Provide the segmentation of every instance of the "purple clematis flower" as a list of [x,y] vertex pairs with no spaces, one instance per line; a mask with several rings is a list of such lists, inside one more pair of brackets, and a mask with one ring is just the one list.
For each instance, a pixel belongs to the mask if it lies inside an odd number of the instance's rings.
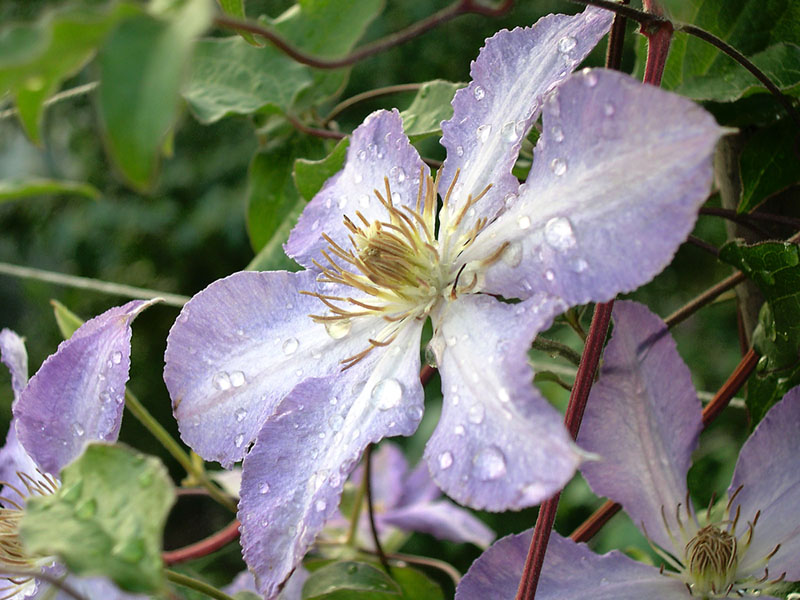
[[[565,485],[581,460],[557,413],[534,388],[526,354],[532,339],[569,305],[605,300],[645,283],[663,268],[691,229],[711,184],[711,152],[722,131],[705,111],[688,101],[614,72],[591,70],[567,77],[610,27],[611,13],[590,7],[576,16],[551,15],[532,27],[500,32],[490,39],[472,66],[472,83],[454,96],[454,117],[442,125],[447,158],[436,181],[409,142],[397,112],[377,111],[353,132],[345,165],[307,205],[285,248],[307,270],[298,272],[237,273],[210,285],[187,303],[169,335],[164,374],[183,439],[200,455],[228,466],[245,457],[240,514],[245,559],[256,572],[261,592],[271,598],[337,506],[343,483],[367,444],[387,436],[412,434],[423,413],[419,349],[422,326],[429,317],[435,329],[430,347],[442,378],[445,407],[424,455],[435,482],[458,503],[490,510],[515,509],[537,504]],[[511,173],[522,142],[542,112],[544,124],[527,184],[521,185]],[[502,303],[496,296],[521,299],[519,304]]]
[[[0,450],[0,586],[0,597],[11,600],[42,596],[57,599],[71,597],[60,591],[54,595],[48,586],[41,595],[38,580],[32,577],[4,576],[4,568],[37,572],[42,569],[56,576],[64,575],[64,568],[52,557],[26,555],[18,536],[18,529],[28,496],[54,494],[60,485],[56,474],[82,451],[83,444],[94,439],[109,439],[104,430],[93,428],[81,433],[73,432],[77,440],[64,439],[57,424],[45,426],[45,431],[30,438],[36,442],[37,456],[42,457],[51,466],[47,470],[27,452],[17,435],[21,428],[19,416],[15,416],[10,425],[5,444]],[[130,331],[130,322],[146,303],[129,303],[128,308],[112,309],[83,326],[49,358],[29,382],[27,354],[22,339],[9,329],[0,330],[0,359],[10,371],[14,396],[13,411],[28,415],[29,405],[43,404],[42,394],[50,394],[50,404],[60,404],[63,410],[78,403],[86,403],[85,396],[94,391],[93,384],[97,372],[80,373],[84,368],[93,369],[98,360],[84,360],[88,352],[83,345],[86,339],[94,339],[99,356],[110,353],[112,366],[123,365],[122,354],[125,350],[123,390],[127,378]],[[121,592],[107,579],[100,577],[80,578],[68,576],[65,583],[89,598],[130,600],[145,597]],[[81,410],[77,407],[65,414],[67,418]],[[115,352],[120,352],[120,360],[114,361]]]
[[[600,556],[581,545],[552,533],[537,593],[540,600],[569,600],[589,597],[605,600],[716,598],[770,598],[770,587],[783,580],[800,581],[800,521],[796,518],[800,499],[800,474],[795,463],[800,451],[800,387],[793,388],[764,418],[741,449],[722,514],[697,514],[688,498],[686,476],[701,428],[701,409],[687,367],[681,360],[663,322],[642,305],[619,301],[614,308],[615,330],[607,348],[600,377],[591,392],[579,442],[602,458],[581,468],[593,490],[621,504],[664,560],[666,570],[638,563],[616,551]],[[475,562],[459,586],[456,600],[514,599],[531,539],[531,531],[502,539]]]

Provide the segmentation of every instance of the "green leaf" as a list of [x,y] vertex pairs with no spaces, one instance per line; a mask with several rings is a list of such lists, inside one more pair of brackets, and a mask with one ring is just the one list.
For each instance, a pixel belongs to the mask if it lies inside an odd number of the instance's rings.
[[[695,25],[716,35],[741,52],[764,70],[783,91],[795,94],[800,88],[800,54],[797,47],[800,43],[800,5],[792,0],[667,0],[663,4],[674,19]],[[759,82],[735,61],[705,41],[680,33],[673,38],[661,86],[697,100],[732,101],[756,91],[764,91]],[[643,40],[637,47],[640,72],[643,67],[646,45]]]
[[401,113],[406,133],[413,142],[441,132],[441,122],[452,117],[453,111],[451,103],[455,92],[466,84],[460,83],[454,83],[442,80],[434,80],[425,83],[417,93],[410,106]]
[[756,133],[747,142],[740,155],[740,173],[742,184],[742,195],[737,209],[739,213],[750,212],[772,195],[800,181],[800,174],[797,168],[797,161],[794,155],[794,147],[797,131],[793,123],[781,121]]
[[0,180],[0,202],[8,201],[22,198],[42,195],[71,194],[93,199],[99,198],[101,194],[96,188],[88,183],[40,178],[22,179]]
[[742,270],[758,287],[767,301],[759,316],[759,324],[754,335],[754,347],[762,357],[748,386],[746,401],[751,412],[753,425],[757,424],[769,408],[796,382],[800,382],[800,359],[797,354],[800,349],[800,252],[796,244],[777,242],[768,242],[747,246],[738,240],[724,245],[720,252],[720,259]]
[[75,575],[106,575],[125,591],[141,593],[155,593],[163,587],[164,575],[160,551],[165,519],[175,499],[172,483],[162,463],[156,458],[148,457],[124,446],[96,443],[88,445],[82,456],[62,470],[60,487],[54,495],[29,497],[20,528],[21,537],[27,550],[36,554],[57,556]]
[[330,154],[323,159],[315,161],[303,158],[294,161],[294,169],[293,176],[297,190],[306,201],[310,201],[319,191],[327,180],[342,169],[346,156],[347,149],[349,145],[349,138],[343,138],[336,145]]
[[85,322],[82,319],[57,300],[51,299],[51,305],[53,306],[55,318],[60,332],[62,336],[65,340],[70,338],[75,331]]
[[206,28],[211,18],[211,3],[207,0],[187,0],[160,19],[143,16],[126,21],[113,33],[100,57],[101,83],[99,90],[99,109],[106,136],[108,150],[125,177],[137,188],[146,190],[155,175],[159,154],[176,119],[178,111],[179,91],[196,36]]
[[37,23],[23,25],[15,24],[0,30],[0,95],[10,93],[15,99],[20,120],[30,138],[36,143],[41,143],[41,124],[44,111],[44,102],[58,90],[63,81],[77,73],[91,58],[113,27],[126,18],[141,13],[141,8],[132,3],[121,3],[106,7],[81,7],[46,13]]
[[400,585],[402,592],[402,600],[444,600],[444,595],[439,585],[418,570],[408,567],[392,567],[391,571],[393,579]]
[[[218,0],[220,7],[225,14],[238,19],[245,19],[246,15],[245,16],[244,0]],[[257,47],[263,46],[251,33],[243,31],[238,31],[239,35],[250,44]]]
[[303,600],[310,600],[323,599],[328,600],[389,600],[394,597],[399,599],[401,592],[400,586],[380,569],[368,563],[352,561],[342,561],[333,563],[318,570],[311,574],[303,587]]

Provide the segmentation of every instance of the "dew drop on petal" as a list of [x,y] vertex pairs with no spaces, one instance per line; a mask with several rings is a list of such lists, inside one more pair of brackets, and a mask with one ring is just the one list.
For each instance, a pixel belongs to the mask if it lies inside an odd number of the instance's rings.
[[329,418],[328,423],[331,428],[334,432],[338,432],[343,427],[344,423],[344,418],[338,414],[334,414]]
[[581,273],[585,271],[588,267],[587,261],[581,258],[579,258],[570,263],[570,267],[573,271],[577,273]]
[[465,429],[462,425],[459,425],[455,426],[454,431],[455,435],[460,436],[466,435],[465,434]]
[[521,215],[517,220],[518,225],[520,229],[525,230],[531,227],[531,219],[526,215]]
[[556,117],[560,116],[560,103],[558,97],[557,92],[553,92],[548,96],[547,101],[547,105],[550,115]]
[[84,435],[85,431],[83,427],[80,423],[76,422],[73,422],[71,427],[73,434],[78,437],[82,437]]
[[509,142],[514,142],[518,139],[518,135],[516,129],[516,123],[513,121],[509,121],[504,123],[501,129],[501,134],[503,138]]
[[120,364],[122,359],[122,353],[119,351],[114,351],[111,358],[113,364]]
[[514,202],[517,198],[517,195],[512,193],[508,193],[504,198],[504,204],[506,208],[509,208]]
[[215,387],[220,390],[223,391],[230,389],[232,386],[228,372],[221,371],[212,376],[212,382]]
[[292,337],[285,340],[282,346],[283,353],[288,356],[293,354],[299,347],[299,343],[297,339]]
[[613,104],[609,102],[604,105],[603,109],[604,113],[607,117],[609,117],[613,116],[615,112],[615,108]]
[[502,259],[504,263],[511,267],[517,267],[522,261],[523,250],[522,246],[519,242],[513,241],[507,246],[502,255]]
[[411,406],[405,411],[411,421],[415,422],[419,422],[421,420],[423,413],[423,409],[419,406]]
[[459,156],[463,156],[464,152],[463,146],[459,145],[456,148],[456,154]]
[[438,462],[439,460],[439,465],[442,470],[445,470],[451,467],[453,463],[453,456],[451,452],[445,451],[439,455]]
[[241,422],[245,419],[247,415],[247,411],[244,408],[240,408],[235,411],[235,417],[237,422]]
[[376,402],[377,406],[380,410],[388,410],[399,405],[402,398],[403,392],[402,384],[395,379],[391,378],[387,378],[376,384],[371,393],[371,398]]
[[263,482],[259,488],[259,493],[263,495],[268,494],[271,488],[268,482]]
[[479,424],[483,422],[485,414],[485,410],[484,406],[479,402],[477,402],[471,406],[468,411],[467,418],[471,423],[475,424]]
[[549,281],[553,281],[555,278],[555,272],[550,269],[549,269],[545,271],[545,278]]
[[563,251],[570,249],[576,245],[576,240],[572,226],[569,220],[564,217],[554,217],[547,221],[544,233],[545,239],[549,245],[558,250]]
[[480,450],[473,458],[473,472],[481,481],[492,481],[504,476],[507,470],[505,457],[501,450],[495,446],[491,445]]
[[480,86],[478,85],[474,88],[473,92],[475,99],[479,101],[483,99],[485,97],[485,93],[484,89]]
[[347,198],[346,196],[342,196],[338,199],[337,204],[339,208],[339,209],[343,209],[346,206],[347,202]]
[[559,125],[554,125],[551,130],[551,133],[553,140],[559,143],[563,141],[565,137],[563,130]]
[[323,500],[317,500],[315,503],[315,507],[318,512],[323,512],[327,507],[327,503]]
[[557,45],[559,52],[563,53],[567,53],[573,50],[577,46],[577,41],[574,37],[570,36],[565,36],[558,41]]
[[333,321],[325,321],[325,330],[332,339],[340,339],[346,336],[351,331],[351,321],[348,319],[340,319]]
[[504,403],[508,403],[511,399],[509,391],[505,387],[500,387],[497,392],[498,399]]
[[234,440],[234,444],[236,448],[240,448],[243,444],[244,440],[244,436],[242,433],[238,433],[240,434],[237,434]]
[[362,161],[365,160],[366,156],[366,152],[364,150],[360,150],[357,154],[358,159]]
[[356,172],[353,177],[353,179],[354,183],[359,184],[362,182],[363,178],[362,174],[360,172]]
[[478,138],[480,142],[485,143],[489,138],[492,128],[491,124],[483,124],[477,128],[476,133]]
[[239,387],[246,383],[246,379],[244,373],[241,371],[235,371],[230,374],[230,382],[233,387]]
[[567,170],[567,164],[565,160],[560,158],[556,158],[551,161],[550,166],[551,171],[557,176],[561,176],[565,174]]
[[588,68],[582,69],[583,78],[583,82],[586,86],[591,88],[596,86],[598,82],[597,76],[595,72]]

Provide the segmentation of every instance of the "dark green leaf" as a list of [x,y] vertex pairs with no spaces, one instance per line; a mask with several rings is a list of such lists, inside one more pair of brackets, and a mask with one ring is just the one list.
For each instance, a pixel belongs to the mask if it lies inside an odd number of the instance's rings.
[[[238,19],[244,19],[246,15],[245,16],[244,0],[217,0],[224,13]],[[249,32],[239,31],[239,35],[249,43],[254,46],[259,47],[263,45]]]
[[159,19],[143,16],[126,21],[112,34],[101,56],[101,85],[99,91],[99,107],[110,153],[123,173],[134,186],[141,189],[148,187],[155,174],[159,155],[177,116],[180,88],[196,36],[206,28],[211,18],[211,6],[208,0],[186,0],[164,18]]
[[55,318],[60,332],[65,340],[70,338],[72,335],[84,322],[83,320],[58,301],[53,299],[50,304],[53,306]]
[[0,202],[41,195],[69,194],[78,195],[93,199],[100,198],[100,191],[88,183],[38,178],[21,180],[0,180]]
[[392,567],[391,571],[393,579],[401,586],[402,600],[444,600],[444,595],[439,585],[434,582],[418,570],[408,567]]
[[465,84],[439,80],[433,80],[425,83],[417,93],[410,106],[401,113],[406,133],[413,142],[441,132],[441,121],[451,118],[453,111],[451,102],[456,91]]
[[334,562],[312,573],[304,585],[303,590],[303,600],[310,600],[323,599],[328,600],[389,600],[400,597],[401,589],[399,585],[379,568],[367,563],[352,561]]
[[740,157],[740,170],[742,185],[742,194],[737,212],[744,213],[750,211],[774,194],[800,181],[800,172],[794,152],[794,146],[797,135],[797,130],[793,123],[782,121],[760,131],[747,141]]
[[339,141],[331,153],[323,159],[314,161],[302,158],[295,161],[293,177],[300,194],[306,201],[310,201],[319,191],[327,180],[339,171],[343,166],[346,156],[346,152],[349,145],[349,138],[345,138]]
[[171,481],[162,463],[157,458],[147,457],[124,446],[95,443],[89,445],[83,455],[61,472],[62,485],[52,496],[30,497],[21,524],[21,536],[27,550],[34,553],[58,556],[74,574],[107,576],[124,590],[141,593],[156,592],[162,588],[164,582],[163,565],[160,554],[164,523],[175,497]]

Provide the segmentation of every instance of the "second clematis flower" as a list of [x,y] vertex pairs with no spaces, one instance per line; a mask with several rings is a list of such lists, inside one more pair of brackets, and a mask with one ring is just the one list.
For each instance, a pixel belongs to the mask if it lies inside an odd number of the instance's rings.
[[[421,330],[429,318],[435,327],[431,346],[442,380],[445,407],[424,455],[435,482],[455,500],[478,509],[505,510],[535,505],[563,487],[581,460],[556,411],[535,390],[526,354],[533,338],[568,306],[607,299],[645,283],[664,267],[692,227],[711,182],[711,152],[722,130],[705,111],[688,101],[614,72],[591,70],[568,76],[611,26],[611,13],[591,8],[576,16],[550,15],[532,27],[500,32],[490,39],[471,68],[472,82],[454,96],[454,118],[441,124],[447,159],[435,180],[407,138],[397,111],[377,111],[352,133],[346,163],[306,207],[284,248],[306,270],[299,272],[237,273],[210,285],[188,302],[169,334],[165,378],[183,439],[203,457],[229,466],[244,457],[240,515],[244,553],[264,595],[273,597],[337,506],[344,482],[368,443],[414,432],[423,414],[423,391],[419,379]],[[542,129],[528,181],[521,185],[511,173],[522,142],[542,113]],[[498,297],[522,300],[514,305]]]

